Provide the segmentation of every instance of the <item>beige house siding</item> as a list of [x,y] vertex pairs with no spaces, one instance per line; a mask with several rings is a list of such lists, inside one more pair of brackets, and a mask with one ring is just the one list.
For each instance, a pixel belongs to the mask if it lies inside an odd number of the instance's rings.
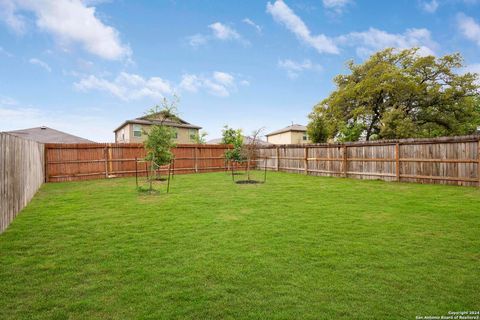
[[[119,129],[115,133],[115,138],[117,143],[141,143],[145,140],[146,136],[143,132],[145,131],[148,132],[150,125],[133,124],[129,123]],[[175,142],[179,144],[190,144],[195,143],[195,140],[190,137],[190,134],[193,133],[198,135],[198,129],[182,128],[176,127],[177,135]],[[134,126],[140,128],[142,133],[139,137],[134,135]]]
[[267,137],[267,142],[274,144],[302,144],[311,143],[307,136],[307,140],[304,140],[304,136],[306,136],[306,132],[292,131],[286,131],[288,132],[278,133],[280,134],[271,135]]

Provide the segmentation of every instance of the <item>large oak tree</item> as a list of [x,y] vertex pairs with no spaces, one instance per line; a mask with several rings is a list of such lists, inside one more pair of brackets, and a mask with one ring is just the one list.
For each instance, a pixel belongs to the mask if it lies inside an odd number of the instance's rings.
[[390,48],[376,53],[362,64],[348,63],[349,74],[335,76],[336,89],[327,98],[316,105],[310,115],[309,136],[316,142],[323,142],[330,138],[340,141],[348,141],[420,137],[429,137],[470,134],[475,132],[480,124],[479,74],[458,72],[463,66],[462,58],[459,53],[440,57],[418,55],[418,49],[398,50]]

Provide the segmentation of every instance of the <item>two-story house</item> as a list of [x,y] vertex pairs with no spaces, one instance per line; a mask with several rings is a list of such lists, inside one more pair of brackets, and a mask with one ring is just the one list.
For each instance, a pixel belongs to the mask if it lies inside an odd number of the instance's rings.
[[306,126],[301,125],[297,124],[292,124],[292,125],[276,131],[270,133],[266,135],[268,142],[272,144],[302,144],[311,143],[310,139],[308,138]]
[[182,119],[177,118],[176,121],[164,118],[162,113],[160,112],[152,116],[145,116],[130,120],[128,120],[121,124],[118,128],[114,130],[116,143],[139,143],[144,141],[146,137],[145,132],[148,132],[150,126],[155,125],[165,125],[174,128],[176,133],[175,142],[181,144],[189,144],[196,143],[196,137],[198,134],[201,127],[189,123]]

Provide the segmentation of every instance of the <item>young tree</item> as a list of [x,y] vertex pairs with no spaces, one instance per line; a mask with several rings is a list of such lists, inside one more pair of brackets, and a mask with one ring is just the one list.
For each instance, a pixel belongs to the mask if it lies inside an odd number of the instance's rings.
[[264,127],[253,131],[251,136],[248,137],[247,142],[243,144],[240,152],[243,158],[245,159],[246,163],[247,180],[250,181],[251,179],[250,175],[251,165],[252,161],[256,160],[258,149],[260,146],[260,138],[261,134],[264,130]]
[[343,141],[368,140],[390,138],[429,137],[470,134],[475,132],[480,123],[480,114],[478,104],[479,90],[477,74],[469,73],[460,74],[456,72],[463,66],[463,59],[458,53],[437,58],[433,56],[420,56],[417,49],[409,49],[400,51],[390,48],[376,53],[362,64],[347,63],[351,74],[335,76],[336,89],[330,96],[315,106],[311,116],[310,128],[318,128],[318,123],[321,123],[321,133],[325,130],[328,137]]
[[241,152],[243,143],[243,137],[241,129],[234,129],[229,127],[225,125],[222,131],[222,144],[229,144],[233,145],[233,149],[227,150],[225,152],[225,159],[229,161],[243,161],[244,159]]
[[[147,154],[145,158],[146,160],[151,162],[151,170],[157,174],[155,175],[159,178],[158,171],[162,165],[169,164],[173,158],[171,150],[176,145],[174,139],[176,134],[175,129],[170,126],[164,125],[164,121],[178,121],[177,111],[176,107],[179,99],[175,97],[173,101],[168,101],[165,97],[162,101],[160,106],[156,105],[147,112],[147,119],[153,120],[157,122],[157,124],[151,125],[148,131],[144,131],[144,133],[147,137],[144,142],[144,146]],[[151,182],[150,184],[150,190],[152,187]]]

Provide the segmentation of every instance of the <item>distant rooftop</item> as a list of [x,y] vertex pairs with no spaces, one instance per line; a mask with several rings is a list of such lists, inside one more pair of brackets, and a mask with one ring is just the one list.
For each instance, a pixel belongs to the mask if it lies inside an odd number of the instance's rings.
[[83,138],[67,133],[47,127],[43,126],[39,127],[10,131],[7,131],[6,133],[22,138],[35,141],[42,143],[94,143],[93,141]]
[[120,125],[120,126],[113,131],[116,132],[127,124],[132,123],[130,124],[158,125],[162,124],[166,126],[179,127],[183,128],[196,129],[201,129],[202,127],[191,124],[184,120],[180,118],[175,116],[174,120],[169,118],[165,119],[164,115],[161,111],[153,115],[144,116],[129,120],[127,120]]
[[307,131],[307,127],[299,124],[293,124],[291,125],[286,127],[282,129],[274,131],[270,133],[266,134],[267,137],[273,135],[279,134],[281,133],[293,131],[298,132],[305,132]]
[[[222,138],[216,138],[218,139],[213,139],[206,142],[208,144],[222,144]],[[243,143],[245,144],[249,143],[253,140],[252,138],[247,136],[243,136]],[[272,144],[268,142],[260,139],[257,139],[257,143],[260,145],[270,145]]]

